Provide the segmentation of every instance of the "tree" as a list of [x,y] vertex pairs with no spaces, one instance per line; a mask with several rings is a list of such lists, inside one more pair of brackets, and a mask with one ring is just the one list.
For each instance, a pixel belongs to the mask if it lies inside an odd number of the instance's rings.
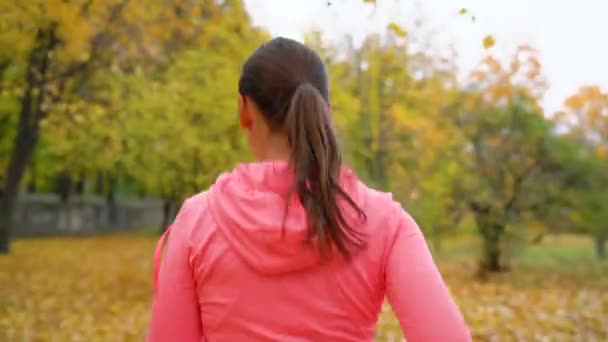
[[231,1],[220,4],[198,3],[187,0],[176,0],[168,7],[166,2],[161,0],[145,1],[114,0],[102,1],[87,1],[36,0],[22,4],[15,2],[1,2],[0,10],[4,14],[0,20],[0,50],[7,51],[10,45],[11,55],[1,54],[0,65],[2,70],[17,70],[3,80],[3,93],[7,91],[15,93],[19,104],[17,127],[3,179],[0,201],[0,253],[8,252],[12,215],[20,184],[31,159],[40,136],[41,123],[51,117],[56,127],[66,128],[65,122],[76,122],[93,103],[109,110],[105,114],[113,113],[107,102],[113,103],[100,89],[107,89],[107,75],[148,72],[156,66],[168,62],[171,54],[166,52],[183,49],[194,41],[206,23],[206,17]]
[[[106,45],[107,28],[116,22],[127,3],[126,1],[109,3],[105,5],[93,2],[33,1],[26,4],[6,3],[0,5],[3,13],[0,37],[3,46],[13,46],[14,56],[8,62],[21,71],[11,81],[11,87],[18,89],[19,107],[17,130],[14,138],[4,179],[3,190],[0,200],[0,253],[7,253],[9,249],[10,228],[14,206],[18,193],[21,180],[30,161],[40,136],[40,123],[60,104],[65,102],[65,97],[73,87],[87,78],[92,67],[98,60],[101,51]],[[102,27],[101,31],[94,28]]]
[[442,109],[448,104],[456,89],[455,68],[448,58],[437,57],[427,51],[429,38],[416,34],[404,37],[392,27],[388,27],[385,37],[374,35],[368,37],[360,47],[355,47],[348,37],[343,45],[324,44],[319,33],[313,33],[307,37],[307,43],[321,53],[329,67],[332,90],[332,106],[339,133],[343,136],[347,160],[363,179],[378,188],[391,191],[431,234],[436,248],[443,233],[456,227],[463,212],[458,204],[452,200],[447,186],[458,173],[458,161],[454,159],[454,152],[459,146],[453,125],[443,118]]
[[578,182],[576,197],[578,201],[572,204],[577,208],[577,225],[595,237],[597,255],[601,258],[606,258],[606,240],[608,240],[608,226],[606,222],[608,218],[608,192],[604,184],[608,184],[608,93],[604,92],[597,86],[586,86],[579,89],[577,93],[567,98],[565,102],[565,109],[555,115],[555,119],[558,125],[571,137],[584,147],[585,151],[580,152],[586,156],[587,171],[582,180]]
[[550,121],[545,118],[537,100],[543,89],[544,82],[540,73],[540,65],[533,50],[523,46],[515,54],[508,68],[504,68],[498,61],[491,57],[486,58],[473,75],[474,83],[469,90],[465,91],[452,110],[452,120],[461,132],[463,144],[461,149],[464,171],[453,187],[458,200],[466,204],[476,223],[477,229],[482,240],[482,252],[480,263],[480,272],[492,272],[504,270],[507,266],[504,251],[506,242],[504,237],[511,231],[517,230],[532,220],[545,221],[558,203],[557,199],[563,179],[560,175],[563,164],[555,150],[559,138],[555,135]]
[[222,171],[232,168],[238,161],[247,158],[238,124],[236,93],[241,63],[269,36],[253,27],[241,1],[227,1],[218,8],[214,22],[206,27],[188,49],[176,53],[173,63],[151,75],[135,74],[122,78],[116,87],[124,94],[125,111],[124,132],[127,156],[122,160],[128,173],[147,193],[161,197],[164,201],[164,218],[161,224],[161,231],[167,227],[181,200],[208,187]]
[[411,166],[417,158],[413,146],[419,144],[418,139],[431,139],[433,124],[428,116],[442,106],[441,94],[447,93],[443,78],[432,57],[421,52],[409,53],[411,43],[388,29],[386,38],[376,35],[369,35],[360,47],[355,48],[348,39],[344,50],[336,46],[324,47],[320,39],[310,39],[316,50],[324,51],[326,60],[329,65],[332,88],[332,103],[340,133],[348,138],[344,142],[349,161],[362,177],[378,188],[388,190],[403,184],[403,179],[391,177],[396,168]]

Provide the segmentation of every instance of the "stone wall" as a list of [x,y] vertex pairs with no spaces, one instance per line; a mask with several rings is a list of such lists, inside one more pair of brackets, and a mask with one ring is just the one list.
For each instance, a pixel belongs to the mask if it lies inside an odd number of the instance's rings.
[[58,196],[49,194],[23,194],[19,197],[15,218],[14,235],[19,237],[30,236],[73,235],[100,233],[114,231],[127,231],[147,227],[160,227],[163,213],[161,200],[118,200],[112,209],[103,198],[74,196],[66,203],[62,203]]

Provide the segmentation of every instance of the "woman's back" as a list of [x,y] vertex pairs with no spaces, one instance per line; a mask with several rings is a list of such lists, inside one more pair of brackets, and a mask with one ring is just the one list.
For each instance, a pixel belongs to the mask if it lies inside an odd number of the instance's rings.
[[348,170],[341,170],[340,181],[343,189],[365,214],[365,220],[346,205],[342,206],[345,219],[365,240],[366,244],[348,260],[335,251],[323,256],[309,235],[306,210],[297,200],[291,201],[286,211],[285,203],[294,179],[293,167],[287,162],[261,162],[241,165],[231,173],[223,175],[209,191],[193,197],[185,203],[170,231],[155,298],[149,341],[370,341],[374,338],[377,318],[386,294],[398,317],[408,341],[470,341],[470,335],[433,262],[421,232],[413,220],[388,195],[371,190],[358,181]]
[[[421,232],[411,218],[387,195],[368,189],[343,167],[341,153],[332,120],[327,69],[319,55],[304,45],[290,39],[276,38],[262,45],[244,63],[239,83],[239,120],[258,163],[243,164],[232,172],[224,175],[205,193],[195,196],[186,202],[171,229],[164,260],[159,272],[155,272],[155,295],[149,341],[166,341],[369,341],[373,339],[376,321],[386,293],[398,317],[409,342],[469,341],[470,335],[433,262]],[[162,238],[156,253],[156,265],[160,259]]]

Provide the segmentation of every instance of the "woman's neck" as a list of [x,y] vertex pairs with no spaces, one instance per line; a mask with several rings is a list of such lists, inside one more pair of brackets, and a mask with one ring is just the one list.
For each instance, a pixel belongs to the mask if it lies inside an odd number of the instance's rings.
[[287,161],[291,159],[291,149],[289,145],[288,139],[283,136],[278,135],[269,137],[261,154],[258,158],[259,161]]

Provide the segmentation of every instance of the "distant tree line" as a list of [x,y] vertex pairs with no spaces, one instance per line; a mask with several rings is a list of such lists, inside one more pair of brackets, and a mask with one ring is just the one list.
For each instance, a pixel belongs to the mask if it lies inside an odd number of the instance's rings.
[[[55,192],[66,200],[73,194],[94,194],[104,196],[110,205],[119,197],[162,197],[167,225],[182,199],[209,186],[220,172],[251,158],[244,146],[236,117],[236,86],[242,61],[270,35],[253,26],[241,1],[195,2],[185,0],[161,1],[55,1],[0,4],[0,86],[0,252],[9,252],[12,213],[18,192]],[[438,249],[443,237],[465,227],[474,227],[482,242],[480,269],[499,272],[509,266],[505,251],[513,236],[534,244],[546,234],[558,232],[579,232],[595,237],[598,256],[604,257],[608,225],[608,93],[595,86],[584,87],[566,100],[560,113],[545,113],[539,101],[547,86],[536,53],[532,47],[521,46],[506,65],[488,54],[464,83],[457,81],[458,70],[453,62],[455,56],[436,55],[415,33],[390,24],[385,33],[370,35],[358,46],[350,38],[328,44],[320,34],[312,32],[306,42],[322,54],[330,71],[334,114],[348,162],[364,180],[379,189],[390,191],[419,222]]]

